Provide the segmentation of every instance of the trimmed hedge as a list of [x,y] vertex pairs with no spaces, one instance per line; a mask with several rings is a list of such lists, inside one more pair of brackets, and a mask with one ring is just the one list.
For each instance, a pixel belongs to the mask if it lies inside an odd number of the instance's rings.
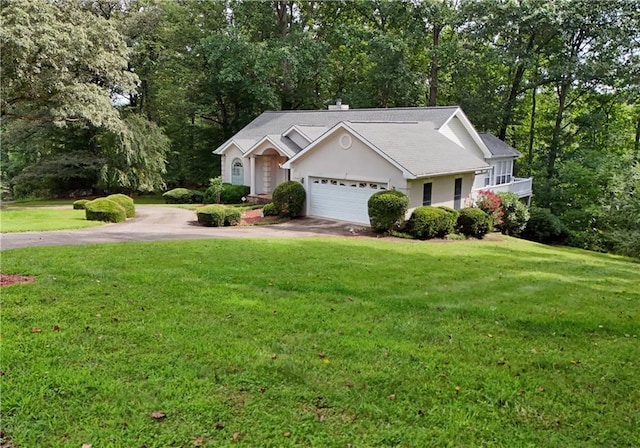
[[164,199],[166,204],[202,204],[204,199],[204,193],[200,191],[196,190],[191,190],[184,188],[176,188],[166,192],[162,195]]
[[243,202],[241,198],[249,196],[250,191],[250,187],[243,185],[233,185],[228,183],[224,183],[222,192],[220,194],[220,202],[224,204],[239,204]]
[[241,218],[241,212],[237,209],[233,207],[226,207],[225,209],[224,222],[224,226],[236,226],[240,224]]
[[278,215],[289,217],[297,217],[303,215],[304,204],[306,193],[303,185],[296,181],[287,181],[277,185],[272,194],[272,200]]
[[401,192],[394,190],[384,190],[373,194],[368,201],[368,213],[371,227],[376,232],[389,232],[395,229],[404,221],[409,202],[409,198]]
[[85,203],[85,215],[87,220],[94,221],[102,221],[118,223],[126,220],[126,210],[118,203],[106,198],[99,198]]
[[81,199],[73,202],[73,209],[78,210],[84,210],[85,208],[86,203],[90,202],[90,200],[85,199]]
[[278,214],[273,203],[268,203],[263,206],[262,210],[262,214],[264,217],[269,216],[277,216]]
[[106,197],[106,198],[115,202],[122,206],[125,210],[127,218],[131,218],[135,216],[135,211],[134,200],[128,196],[123,194],[114,194]]
[[225,218],[226,214],[225,207],[218,205],[210,205],[199,208],[197,211],[196,209],[197,219],[199,223],[205,226],[216,227],[223,226],[225,222]]
[[443,238],[448,234],[454,232],[454,215],[441,208],[429,206],[416,207],[412,214],[407,225],[410,233],[419,239],[429,239],[437,237]]
[[491,216],[479,208],[465,208],[460,211],[457,218],[456,229],[457,232],[463,235],[481,239],[493,228],[493,222]]

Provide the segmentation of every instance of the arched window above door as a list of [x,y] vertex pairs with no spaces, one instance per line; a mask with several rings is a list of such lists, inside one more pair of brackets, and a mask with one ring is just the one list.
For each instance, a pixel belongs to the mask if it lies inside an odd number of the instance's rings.
[[244,185],[244,169],[242,159],[236,158],[232,161],[231,170],[231,183],[234,185]]

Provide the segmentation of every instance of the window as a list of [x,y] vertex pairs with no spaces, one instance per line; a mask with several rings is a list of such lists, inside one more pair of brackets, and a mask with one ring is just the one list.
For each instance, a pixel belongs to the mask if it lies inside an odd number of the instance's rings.
[[456,180],[455,178],[454,193],[454,209],[458,210],[461,208],[462,188],[462,178],[457,178]]
[[244,173],[243,164],[240,159],[237,158],[232,161],[231,174],[232,174],[231,183],[234,185],[244,185]]
[[511,176],[513,168],[513,160],[505,160],[496,162],[493,168],[495,172],[495,184],[497,185],[509,183],[512,181]]
[[425,183],[423,186],[423,200],[422,202],[423,206],[430,206],[432,203],[432,184],[430,181],[429,183]]

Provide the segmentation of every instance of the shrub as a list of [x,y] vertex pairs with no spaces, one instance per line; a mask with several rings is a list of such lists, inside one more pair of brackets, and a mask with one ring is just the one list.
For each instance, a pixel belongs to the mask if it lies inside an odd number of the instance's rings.
[[191,203],[192,194],[191,190],[184,188],[176,188],[166,192],[162,195],[164,199],[167,204],[184,204]]
[[222,179],[219,175],[218,177],[210,179],[210,185],[204,193],[203,202],[207,204],[220,203],[220,197],[223,187]]
[[190,190],[190,195],[191,193],[190,199],[190,203],[195,204],[203,204],[204,202],[204,192],[197,190]]
[[81,199],[73,202],[73,209],[78,210],[84,210],[85,208],[86,203],[90,202],[90,200],[85,199]]
[[86,219],[92,221],[121,222],[126,221],[126,210],[118,203],[106,198],[99,198],[85,203],[85,213]]
[[428,239],[436,237],[443,238],[448,234],[453,232],[455,223],[452,214],[438,207],[426,206],[421,206],[414,210],[408,222],[408,228],[412,235],[419,239]]
[[393,230],[397,230],[398,226],[404,221],[409,202],[409,198],[401,192],[394,190],[384,190],[376,193],[371,196],[368,201],[368,212],[371,228],[377,232],[389,232]]
[[531,207],[529,211],[530,215],[525,227],[521,234],[522,238],[534,241],[548,244],[557,243],[563,243],[567,238],[568,232],[565,226],[561,221],[559,217],[555,216],[549,209],[536,207]]
[[224,204],[238,204],[243,202],[241,198],[248,196],[250,192],[250,187],[243,185],[234,185],[227,183],[225,183],[220,194],[220,202]]
[[235,226],[240,224],[241,218],[241,213],[238,209],[231,207],[227,207],[223,210],[225,210],[224,221],[224,226]]
[[456,231],[463,235],[482,239],[488,232],[492,230],[493,226],[492,220],[490,216],[479,208],[467,208],[460,210],[456,224]]
[[501,199],[501,206],[502,214],[501,218],[502,222],[498,224],[498,229],[504,234],[512,236],[518,236],[525,227],[529,218],[529,213],[525,204],[521,202],[517,194],[510,192],[501,192],[496,195]]
[[479,192],[479,194],[475,201],[477,207],[489,215],[492,219],[493,225],[497,226],[502,223],[502,219],[503,211],[501,207],[502,199],[497,195],[489,190],[484,190]]
[[278,214],[276,209],[273,203],[268,203],[263,206],[262,211],[262,215],[266,217],[267,216],[277,216]]
[[304,204],[306,193],[303,186],[299,182],[293,181],[288,181],[277,185],[273,192],[272,197],[273,203],[278,215],[282,216],[293,217],[301,216],[303,213]]
[[125,210],[127,219],[135,216],[135,211],[134,200],[128,196],[123,194],[114,194],[107,196],[107,199],[111,200],[117,203],[122,206]]
[[200,208],[196,210],[197,218],[198,222],[204,226],[217,227],[224,225],[225,219],[226,214],[225,207],[218,205],[209,205]]

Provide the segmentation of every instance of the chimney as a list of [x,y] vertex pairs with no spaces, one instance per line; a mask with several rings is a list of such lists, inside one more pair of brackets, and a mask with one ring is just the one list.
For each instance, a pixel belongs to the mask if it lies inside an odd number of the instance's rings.
[[342,99],[338,98],[337,100],[336,98],[336,104],[334,105],[330,105],[328,106],[328,110],[332,111],[341,110],[349,110],[349,105],[343,105],[342,103]]

